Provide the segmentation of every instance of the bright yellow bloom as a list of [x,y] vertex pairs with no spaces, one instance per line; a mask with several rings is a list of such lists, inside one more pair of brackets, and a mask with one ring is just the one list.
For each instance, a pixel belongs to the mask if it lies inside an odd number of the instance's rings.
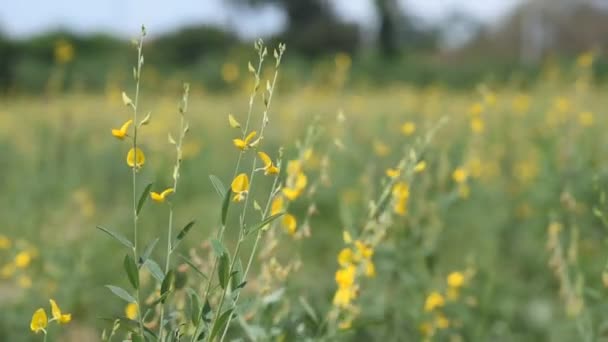
[[409,198],[409,187],[407,183],[403,182],[398,182],[400,183],[395,184],[392,191],[393,195],[397,198]]
[[343,248],[338,255],[338,262],[341,267],[346,267],[352,264],[353,262],[354,256],[353,251],[349,248]]
[[243,201],[248,192],[249,188],[249,181],[248,177],[245,173],[241,173],[233,179],[231,186],[232,192],[236,195],[233,197],[233,201],[238,202]]
[[427,297],[425,301],[424,307],[424,311],[429,312],[430,312],[436,309],[445,305],[445,301],[444,296],[437,292],[431,292]]
[[416,128],[416,127],[415,123],[411,122],[405,122],[401,127],[401,131],[405,136],[409,136],[413,134],[415,132]]
[[373,262],[369,261],[365,263],[365,275],[370,278],[375,276],[376,275],[375,266]]
[[373,249],[364,243],[359,240],[357,240],[356,242],[355,240],[355,245],[359,254],[365,259],[370,259],[373,255]]
[[128,137],[128,130],[130,126],[133,122],[133,120],[128,120],[118,129],[112,129],[112,131],[111,131],[113,136],[121,140],[123,140],[127,135]]
[[335,280],[339,287],[342,288],[346,288],[351,287],[354,283],[355,276],[356,272],[356,270],[355,266],[350,265],[337,271],[335,275]]
[[435,321],[436,326],[440,329],[445,329],[449,328],[450,322],[445,315],[442,314],[438,314]]
[[291,177],[288,179],[287,186],[281,190],[282,192],[288,200],[292,201],[299,197],[302,192],[307,185],[307,176],[303,172],[299,172],[295,177]]
[[144,165],[145,161],[145,156],[143,152],[140,148],[136,148],[136,149],[131,148],[128,152],[126,160],[129,167],[138,169],[142,167]]
[[275,215],[283,211],[284,206],[284,202],[283,197],[279,196],[278,196],[274,198],[272,202],[271,207],[270,216]]
[[343,239],[344,243],[348,244],[352,243],[352,238],[351,234],[347,231],[345,231],[347,230],[343,231]]
[[390,178],[396,178],[400,176],[401,169],[394,169],[390,168],[386,170],[386,175]]
[[274,165],[270,157],[265,153],[261,151],[257,153],[259,154],[258,155],[264,164],[264,174],[267,175],[274,175],[278,174],[280,170]]
[[463,168],[458,168],[456,169],[455,169],[452,175],[452,177],[455,182],[460,184],[465,182],[467,180],[468,176],[468,172]]
[[6,237],[7,236],[1,235],[0,236],[0,250],[2,249],[6,249],[10,248],[11,244],[11,240]]
[[167,189],[163,191],[160,193],[154,192],[150,192],[151,199],[159,203],[163,203],[168,195],[174,192],[174,189],[172,188],[167,188]]
[[302,169],[302,163],[298,160],[292,160],[288,162],[287,167],[287,173],[289,176],[293,176],[298,174],[301,173]]
[[336,292],[333,299],[333,304],[338,307],[345,308],[347,307],[356,296],[356,290],[350,287],[340,287]]
[[31,258],[32,260],[31,254],[27,251],[22,251],[15,256],[14,262],[16,267],[21,268],[26,268],[31,262]]
[[292,236],[295,234],[297,227],[297,222],[295,217],[291,214],[285,214],[282,219],[283,225],[288,234]]
[[426,161],[419,161],[414,167],[414,171],[418,173],[423,172],[426,168],[427,164]]
[[258,133],[255,131],[253,131],[247,135],[244,140],[239,138],[233,139],[233,143],[235,147],[239,148],[241,150],[246,150],[251,146],[251,142],[255,137]]
[[33,315],[31,320],[30,327],[33,332],[38,333],[42,331],[46,333],[45,328],[46,328],[48,323],[48,319],[45,311],[43,308],[39,308],[39,309],[35,311]]
[[130,303],[126,305],[125,310],[125,316],[130,319],[133,320],[135,320],[138,316],[138,308],[136,303]]
[[62,314],[61,310],[53,299],[50,299],[51,309],[53,320],[55,320],[62,324],[70,323],[71,319],[71,314]]
[[451,272],[447,277],[447,283],[449,287],[458,288],[462,287],[464,284],[465,279],[464,275],[460,272]]

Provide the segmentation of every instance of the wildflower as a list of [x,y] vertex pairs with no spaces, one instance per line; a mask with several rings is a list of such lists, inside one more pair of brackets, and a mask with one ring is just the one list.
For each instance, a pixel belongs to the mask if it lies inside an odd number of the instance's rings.
[[338,307],[345,308],[347,307],[356,296],[356,292],[353,288],[349,287],[345,287],[343,288],[338,288],[338,289],[335,294],[333,300],[333,304]]
[[239,148],[240,150],[244,151],[251,147],[252,143],[251,141],[254,139],[257,134],[257,131],[253,131],[247,135],[244,140],[239,138],[233,139],[233,143],[235,147]]
[[346,320],[339,322],[338,327],[341,330],[346,330],[351,328],[352,326],[352,319],[347,319],[349,320]]
[[435,321],[436,325],[439,329],[446,329],[449,327],[450,323],[450,322],[446,316],[442,314],[438,314]]
[[287,167],[287,174],[290,176],[294,176],[302,172],[302,163],[298,160],[292,160],[288,162]]
[[579,124],[584,127],[588,127],[593,125],[594,121],[594,115],[592,112],[586,111],[588,112],[581,112],[578,117]]
[[289,177],[287,187],[283,188],[282,192],[288,200],[292,201],[299,197],[303,190],[307,184],[307,176],[303,172],[299,172],[295,177]]
[[359,256],[360,254],[364,259],[368,259],[369,260],[373,255],[373,249],[364,243],[359,240],[355,241],[355,243]]
[[483,113],[484,109],[483,105],[482,104],[477,102],[477,103],[472,104],[469,110],[470,115],[473,117],[477,117]]
[[352,242],[352,238],[350,233],[349,232],[345,230],[344,232],[343,230],[343,239],[344,243],[349,244]]
[[46,333],[45,328],[46,328],[48,323],[48,319],[45,310],[42,308],[40,308],[34,312],[30,325],[31,330],[36,333],[38,333],[42,330],[45,334]]
[[413,134],[415,132],[416,128],[416,127],[415,123],[411,122],[407,121],[409,122],[405,122],[401,127],[401,131],[405,136],[409,136]]
[[352,249],[348,248],[343,248],[338,255],[338,262],[340,266],[345,267],[349,266],[353,263],[354,255]]
[[257,153],[259,154],[258,155],[264,164],[264,174],[267,175],[276,175],[278,174],[280,170],[274,165],[270,157],[265,153],[261,151]]
[[370,278],[375,277],[376,274],[374,262],[368,261],[365,264],[365,275]]
[[295,217],[291,214],[285,214],[283,217],[282,222],[285,229],[289,234],[289,235],[293,236],[295,234],[297,227],[297,222]]
[[72,45],[68,41],[61,39],[55,43],[54,54],[55,59],[58,64],[65,64],[69,62],[73,59],[74,55],[74,49]]
[[2,249],[6,249],[10,248],[11,244],[11,240],[6,237],[7,236],[1,235],[0,236],[0,250]]
[[131,148],[128,152],[126,160],[129,167],[138,169],[142,167],[144,165],[145,161],[145,156],[143,152],[140,148],[136,148],[136,149]]
[[271,204],[271,208],[270,215],[275,215],[279,213],[283,210],[284,204],[284,202],[283,197],[279,196],[278,196],[274,198]]
[[434,328],[432,324],[428,322],[424,322],[420,324],[419,327],[420,334],[424,336],[425,337],[429,337],[433,335],[434,333]]
[[430,312],[436,309],[445,305],[445,301],[444,296],[437,292],[431,292],[427,297],[425,301],[424,307],[424,311],[429,312]]
[[484,121],[480,118],[476,117],[471,120],[471,130],[475,133],[483,133],[485,129],[485,125]]
[[249,181],[248,177],[244,172],[235,177],[231,185],[232,192],[236,194],[233,198],[233,201],[238,202],[243,201],[248,192],[249,188]]
[[127,304],[124,311],[125,311],[125,316],[130,319],[133,320],[135,320],[138,316],[138,308],[136,303],[130,303],[128,304]]
[[414,171],[417,173],[423,172],[426,168],[427,164],[426,161],[419,161],[414,167]]
[[396,184],[394,184],[393,191],[392,190],[393,196],[400,198],[408,198],[409,196],[409,186],[404,182],[400,182]]
[[459,168],[455,169],[452,175],[453,180],[457,183],[461,184],[465,182],[467,180],[468,176],[468,175],[467,171],[463,168]]
[[6,264],[0,268],[0,277],[6,279],[11,277],[15,272],[15,266],[13,263],[9,263],[7,264]]
[[390,178],[396,178],[400,176],[401,169],[394,169],[390,168],[386,170],[386,175]]
[[336,282],[340,288],[345,288],[350,287],[354,284],[355,274],[356,268],[355,267],[351,265],[341,269],[336,272],[335,277]]
[[26,268],[31,262],[31,254],[27,251],[22,251],[15,256],[14,262],[16,267],[21,268]]
[[465,279],[464,275],[460,272],[451,272],[447,277],[447,283],[449,287],[456,288],[461,288],[464,284]]
[[53,318],[52,320],[55,320],[62,324],[70,323],[71,319],[71,314],[63,314],[60,309],[56,303],[53,299],[50,299],[51,309],[52,314]]
[[167,189],[163,191],[160,193],[154,192],[150,192],[150,196],[152,200],[159,203],[163,203],[168,195],[174,192],[174,189],[172,188],[167,188]]
[[579,67],[584,68],[588,68],[593,65],[594,57],[594,53],[590,51],[582,54],[578,57],[576,62]]
[[111,134],[115,137],[121,140],[123,140],[127,135],[128,137],[128,130],[130,126],[133,122],[133,120],[128,120],[118,129],[112,129]]

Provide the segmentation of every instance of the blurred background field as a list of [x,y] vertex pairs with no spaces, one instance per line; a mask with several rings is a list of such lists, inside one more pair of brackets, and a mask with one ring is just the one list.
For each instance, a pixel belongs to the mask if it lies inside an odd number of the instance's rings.
[[[231,141],[237,135],[228,126],[228,114],[244,119],[253,82],[246,64],[255,60],[251,35],[269,13],[277,28],[258,30],[271,48],[281,41],[287,44],[263,149],[276,156],[282,146],[286,160],[294,159],[310,128],[320,132],[304,165],[312,188],[289,209],[298,219],[298,234],[290,235],[277,226],[277,261],[293,266],[280,284],[291,301],[264,308],[274,317],[269,324],[285,333],[285,340],[298,340],[300,318],[308,312],[300,297],[320,315],[331,310],[335,287],[336,257],[344,246],[343,231],[359,232],[365,222],[370,200],[376,198],[387,181],[387,169],[392,168],[434,128],[439,129],[422,155],[427,167],[411,183],[407,214],[397,215],[375,251],[376,275],[360,283],[357,319],[339,338],[344,340],[535,341],[594,341],[608,338],[605,295],[608,284],[606,240],[608,226],[605,197],[608,176],[606,123],[608,65],[604,49],[608,30],[608,8],[603,1],[514,1],[508,7],[496,0],[477,7],[466,1],[446,1],[438,15],[423,2],[382,0],[349,2],[305,1],[228,1],[209,7],[228,18],[223,22],[175,18],[171,28],[155,32],[154,22],[145,22],[151,34],[144,46],[141,107],[153,116],[141,139],[148,161],[140,173],[142,183],[170,184],[173,156],[167,133],[178,129],[177,108],[183,81],[191,84],[189,108],[190,133],[184,145],[180,195],[175,200],[179,226],[195,218],[198,224],[182,247],[184,254],[203,255],[209,251],[208,238],[216,233],[221,204],[208,177],[214,173],[228,185],[238,153]],[[109,134],[129,117],[120,92],[133,92],[132,70],[136,55],[129,41],[146,13],[164,10],[159,4],[131,2],[128,34],[111,20],[98,27],[59,18],[58,25],[22,27],[6,19],[22,5],[0,4],[6,31],[0,35],[0,202],[2,209],[0,235],[0,341],[41,340],[28,329],[32,312],[53,297],[74,317],[70,324],[50,333],[53,341],[97,341],[107,324],[98,318],[124,312],[124,304],[108,295],[105,283],[126,284],[116,243],[94,228],[99,224],[130,233],[131,171],[123,161],[128,149]],[[164,232],[167,214],[148,203],[141,224],[144,241]],[[263,287],[263,267],[255,267],[245,293],[248,297],[275,293]],[[448,273],[461,272],[467,278],[459,295],[450,299]],[[447,304],[439,316],[427,307],[431,292],[443,293]],[[261,77],[270,79],[274,71],[270,62]],[[262,104],[254,106],[254,118],[261,118]],[[231,337],[242,336],[237,323]],[[247,25],[236,21],[260,17]],[[63,0],[58,7],[74,2]]]

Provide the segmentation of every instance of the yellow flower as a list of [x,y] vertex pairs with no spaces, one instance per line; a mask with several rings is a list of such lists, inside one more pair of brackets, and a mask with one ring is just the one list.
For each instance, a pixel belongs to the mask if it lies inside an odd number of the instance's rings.
[[15,272],[15,266],[13,263],[9,263],[7,264],[6,264],[0,268],[0,277],[6,279],[11,277]]
[[353,251],[349,248],[343,248],[338,255],[338,262],[341,267],[346,267],[352,264],[353,262],[353,256],[354,258]]
[[238,202],[243,201],[248,192],[249,188],[249,181],[248,177],[245,173],[241,173],[233,179],[231,186],[232,192],[236,195],[233,197],[233,201]]
[[341,330],[346,330],[351,328],[352,326],[352,319],[349,319],[339,322],[338,327]]
[[440,329],[446,329],[449,327],[450,323],[450,322],[445,315],[441,314],[438,314],[435,321],[436,326]]
[[429,312],[430,312],[436,309],[445,305],[445,301],[444,296],[437,292],[431,292],[427,297],[425,301],[424,307],[424,311]]
[[482,104],[477,102],[477,103],[472,104],[469,110],[470,115],[473,117],[477,117],[483,113],[484,108]]
[[449,287],[458,288],[462,287],[464,284],[465,279],[464,275],[460,272],[451,272],[447,277],[447,283]]
[[271,210],[270,215],[275,215],[283,211],[284,203],[283,197],[279,196],[276,196],[272,202],[271,206]]
[[51,309],[53,320],[55,320],[62,324],[70,323],[71,319],[71,314],[62,314],[61,310],[53,299],[50,299]]
[[15,256],[14,262],[16,267],[21,268],[26,268],[31,262],[32,257],[28,251],[22,251]]
[[356,292],[353,288],[347,287],[340,287],[336,292],[333,299],[333,304],[338,307],[345,308],[347,307],[356,296]]
[[579,124],[584,127],[588,127],[593,125],[594,121],[594,114],[591,112],[587,112],[589,111],[585,112],[581,112],[578,117]]
[[264,174],[267,175],[275,175],[279,173],[279,169],[274,165],[270,157],[265,153],[261,151],[257,153],[259,154],[258,155],[264,164]]
[[130,319],[133,320],[135,320],[138,316],[138,308],[136,303],[130,303],[126,305],[125,310],[125,316]]
[[347,231],[345,231],[347,230],[343,231],[343,239],[344,243],[348,244],[352,243],[352,238],[351,234]]
[[471,130],[475,133],[483,133],[485,129],[485,124],[483,120],[480,118],[476,117],[471,120]]
[[427,164],[426,161],[419,161],[414,167],[414,171],[418,173],[423,172],[426,168]]
[[593,65],[594,57],[594,52],[590,51],[580,55],[577,59],[577,65],[582,68],[588,68]]
[[55,43],[54,55],[56,62],[60,64],[64,64],[69,62],[73,59],[74,55],[74,49],[72,45],[68,41],[61,39]]
[[113,136],[121,140],[123,140],[127,135],[128,137],[128,130],[133,121],[134,120],[128,120],[118,129],[112,129],[112,131],[111,131]]
[[359,254],[365,259],[370,259],[373,255],[373,249],[364,243],[359,240],[357,240],[356,242],[355,240],[355,245]]
[[394,169],[390,168],[386,170],[386,175],[390,178],[396,178],[400,176],[401,169]]
[[289,200],[292,201],[299,197],[302,192],[307,184],[307,176],[303,172],[299,172],[295,177],[290,177],[287,183],[287,187],[283,188],[282,191],[283,195]]
[[258,133],[255,131],[253,131],[247,135],[244,140],[239,138],[233,139],[233,143],[235,147],[239,148],[241,150],[246,150],[251,146],[251,142],[255,137]]
[[355,276],[356,272],[356,268],[351,265],[344,268],[338,270],[335,275],[335,279],[337,284],[338,284],[339,288],[346,288],[351,287],[354,283]]
[[10,248],[11,244],[11,240],[6,237],[7,236],[1,235],[0,236],[0,250],[2,249],[6,249]]
[[455,182],[460,184],[465,182],[467,180],[468,176],[468,175],[467,171],[463,168],[459,168],[455,169],[452,175],[452,177]]
[[293,215],[289,214],[285,214],[282,219],[283,225],[286,231],[292,236],[295,234],[297,227],[297,223],[296,219]]
[[136,148],[136,149],[131,148],[128,152],[126,160],[128,166],[132,168],[136,168],[138,169],[142,167],[144,165],[145,161],[145,156],[143,152],[140,148]]
[[42,330],[45,334],[46,333],[45,328],[46,328],[48,323],[48,319],[45,311],[43,308],[39,308],[39,309],[35,311],[33,315],[31,320],[30,327],[33,332],[38,333]]
[[424,322],[420,324],[419,327],[420,334],[424,336],[425,337],[429,337],[433,335],[434,333],[434,328],[432,324],[428,322]]
[[150,192],[151,199],[159,203],[163,203],[168,195],[174,192],[174,189],[172,188],[167,188],[167,189],[163,191],[160,193],[154,192]]
[[376,275],[375,266],[373,262],[369,261],[365,263],[365,275],[370,278],[375,276]]
[[400,183],[395,184],[392,191],[394,197],[401,199],[404,198],[409,198],[409,187],[407,183],[403,182],[398,182]]
[[413,134],[415,132],[416,128],[416,127],[415,123],[411,122],[405,122],[401,127],[401,131],[405,136],[409,136]]

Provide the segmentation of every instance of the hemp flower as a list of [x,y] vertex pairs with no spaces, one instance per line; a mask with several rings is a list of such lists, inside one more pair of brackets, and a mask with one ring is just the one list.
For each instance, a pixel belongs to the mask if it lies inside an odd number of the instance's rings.
[[142,167],[144,165],[145,161],[145,156],[143,152],[140,148],[136,148],[136,149],[131,148],[128,152],[126,160],[127,164],[129,167],[138,169]]
[[307,184],[307,177],[301,170],[298,174],[293,177],[289,176],[286,187],[281,190],[283,194],[288,200],[293,201],[299,197]]
[[427,297],[425,301],[424,307],[424,311],[429,312],[430,312],[436,309],[445,305],[445,301],[444,296],[437,292],[431,292]]
[[346,267],[352,264],[353,262],[354,257],[352,249],[348,248],[343,248],[338,255],[338,262],[340,266],[345,267]]
[[275,215],[283,211],[284,203],[283,197],[279,196],[278,196],[274,198],[271,204],[271,208],[270,215]]
[[288,234],[292,236],[295,234],[297,227],[297,222],[295,217],[291,214],[285,214],[283,217],[282,222],[285,229],[288,233]]
[[26,268],[31,262],[31,258],[32,260],[31,254],[27,251],[22,251],[15,256],[14,262],[16,267],[19,268]]
[[55,320],[60,323],[63,324],[69,323],[71,320],[71,314],[62,314],[61,310],[53,299],[50,299],[51,308],[52,316],[53,316],[52,320]]
[[400,169],[396,169],[390,168],[386,170],[386,175],[390,178],[396,178],[400,176],[401,171]]
[[465,279],[464,275],[460,272],[455,271],[455,272],[450,273],[447,277],[447,283],[449,287],[455,288],[459,288],[463,286],[464,285]]
[[409,136],[413,134],[415,132],[416,128],[416,127],[415,123],[411,122],[407,121],[409,122],[405,122],[401,127],[401,131],[405,136]]
[[253,131],[247,135],[244,140],[239,138],[233,139],[233,143],[235,147],[239,148],[240,150],[244,151],[248,149],[252,146],[252,141],[258,133],[255,131]]
[[130,319],[133,320],[134,320],[137,318],[138,314],[138,308],[136,303],[131,303],[127,304],[124,311],[125,311],[125,316]]
[[35,311],[32,317],[30,325],[30,328],[33,332],[38,333],[42,331],[46,334],[45,328],[46,329],[48,323],[48,319],[45,311],[43,308],[39,308],[39,309]]
[[166,189],[160,193],[154,192],[150,192],[150,195],[151,199],[158,203],[163,203],[168,195],[174,192],[174,189],[172,188],[168,188]]
[[423,172],[426,168],[427,164],[426,161],[419,161],[414,167],[414,171],[417,173]]
[[112,129],[111,134],[115,137],[121,140],[123,140],[127,135],[128,137],[128,130],[130,126],[133,122],[133,120],[128,120],[118,129]]
[[231,184],[231,188],[233,193],[236,195],[233,197],[233,201],[238,202],[244,200],[248,192],[249,188],[249,181],[248,177],[244,172],[235,177]]
[[280,172],[279,168],[274,165],[270,157],[265,153],[261,151],[257,153],[259,154],[258,155],[264,164],[264,174],[267,175],[276,175]]
[[457,183],[461,184],[465,182],[467,180],[468,176],[468,175],[467,171],[463,168],[459,168],[455,169],[452,175],[453,180]]

